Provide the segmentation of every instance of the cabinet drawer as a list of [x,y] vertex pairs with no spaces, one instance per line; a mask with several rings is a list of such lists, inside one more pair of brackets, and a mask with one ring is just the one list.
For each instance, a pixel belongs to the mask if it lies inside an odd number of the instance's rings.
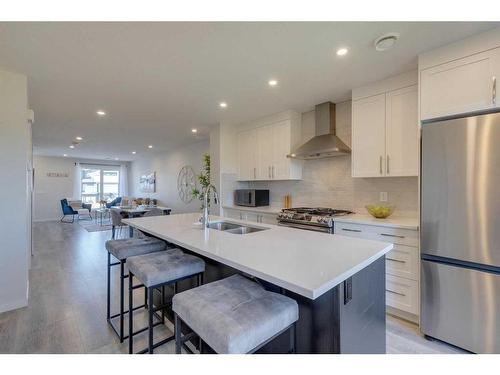
[[419,259],[418,248],[395,244],[393,250],[386,254],[386,273],[395,276],[402,277],[418,281],[419,279]]
[[386,304],[391,307],[417,315],[419,314],[419,308],[418,301],[419,297],[418,282],[416,281],[390,275],[386,275]]
[[409,246],[418,247],[418,231],[407,229],[394,228],[352,223],[335,222],[335,233],[338,234],[380,241]]

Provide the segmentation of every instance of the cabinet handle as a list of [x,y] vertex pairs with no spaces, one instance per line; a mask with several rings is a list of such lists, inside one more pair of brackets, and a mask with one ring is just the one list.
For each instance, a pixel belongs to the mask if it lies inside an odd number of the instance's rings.
[[268,177],[271,178],[271,166],[268,166]]
[[390,174],[389,163],[390,165],[390,159],[388,154],[387,157],[386,170],[387,174]]
[[404,261],[392,258],[387,258],[386,256],[386,260],[387,260],[400,263],[406,263],[406,261]]
[[387,292],[402,296],[406,296],[406,294],[398,292],[388,289],[386,289]]
[[240,220],[242,220],[242,213],[240,211]]
[[273,180],[275,176],[274,167],[275,166],[272,166],[272,176]]
[[361,232],[361,230],[356,229],[352,229],[342,228],[343,231],[354,232]]
[[403,239],[401,238],[405,238],[405,236],[397,235],[390,234],[380,233],[381,236],[392,237],[399,238]]
[[380,156],[379,163],[379,169],[381,176],[383,172],[382,169],[382,156]]
[[254,166],[253,170],[254,168],[254,179],[256,179],[256,169]]
[[497,77],[493,76],[492,81],[492,104],[496,105],[496,78]]

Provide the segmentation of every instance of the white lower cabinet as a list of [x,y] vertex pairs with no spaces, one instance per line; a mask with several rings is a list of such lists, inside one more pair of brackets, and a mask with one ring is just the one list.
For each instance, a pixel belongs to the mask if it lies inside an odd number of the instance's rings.
[[386,304],[389,306],[411,314],[418,315],[419,313],[419,302],[418,304],[419,296],[418,281],[403,278],[386,274]]
[[361,224],[335,222],[335,234],[380,241],[389,242],[394,244],[393,250],[386,254],[386,304],[390,309],[391,313],[417,322],[419,313],[419,272],[420,266],[418,243],[418,231],[409,229],[403,229]]
[[254,212],[246,210],[230,209],[224,207],[224,216],[228,218],[249,221],[258,223],[273,224],[277,224],[277,214],[266,213]]

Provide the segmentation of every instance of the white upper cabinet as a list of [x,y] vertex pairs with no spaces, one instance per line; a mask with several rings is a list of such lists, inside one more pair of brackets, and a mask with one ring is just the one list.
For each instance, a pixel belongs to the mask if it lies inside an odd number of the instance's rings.
[[418,90],[416,85],[393,91],[386,93],[386,125],[385,129],[386,143],[385,176],[417,176],[419,169],[419,151],[418,110],[417,106],[418,98]]
[[293,120],[282,120],[247,130],[240,131],[237,135],[238,139],[238,180],[244,181],[259,180],[292,180],[301,179],[301,174],[302,170],[300,161],[287,158],[287,155],[291,152],[293,132],[300,132],[300,125],[297,130],[297,124],[293,124]]
[[352,113],[352,177],[373,177],[418,176],[419,166],[418,94],[416,72],[410,72],[378,82],[371,85],[353,90]]
[[457,114],[494,108],[499,106],[497,91],[497,81],[500,77],[500,48],[490,50],[458,59],[425,69],[421,71],[420,114],[422,120]]
[[385,138],[386,116],[386,101],[385,94],[381,94],[353,101],[352,106],[352,177],[379,177],[384,175],[385,165]]
[[292,161],[285,156],[290,153],[291,135],[290,121],[284,121],[272,125],[272,136],[273,142],[272,155],[273,153],[271,168],[271,178],[274,179],[283,180],[288,179],[294,176],[294,172],[291,166]]
[[238,152],[238,175],[240,180],[246,180],[255,179],[257,174],[257,150],[256,146],[257,138],[257,129],[249,129],[241,132],[237,134]]
[[271,166],[273,163],[273,146],[274,142],[273,135],[273,126],[264,126],[257,129],[257,136],[256,143],[254,143],[254,147],[257,147],[258,151],[256,160],[257,164],[257,170],[256,179],[265,180],[271,178]]

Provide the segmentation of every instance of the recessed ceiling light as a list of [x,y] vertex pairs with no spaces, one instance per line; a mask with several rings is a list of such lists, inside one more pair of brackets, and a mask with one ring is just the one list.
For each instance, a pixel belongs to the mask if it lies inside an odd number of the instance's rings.
[[197,129],[196,128],[192,128],[194,129],[191,129],[192,134],[193,133],[197,133]]
[[76,147],[74,145],[70,145],[69,148],[73,149]]
[[268,81],[269,86],[276,86],[278,83],[278,81],[273,79]]
[[136,151],[132,151],[132,154],[135,155],[136,153]]
[[337,56],[343,56],[347,54],[348,53],[348,49],[346,48],[339,48],[336,52]]
[[153,145],[148,145],[148,148],[151,149],[153,148]]
[[115,160],[119,160],[119,158],[115,158]]
[[395,32],[391,32],[381,36],[374,41],[374,46],[377,51],[385,51],[391,49],[395,44],[399,38],[399,34]]
[[68,155],[67,154],[63,154],[63,157],[67,157]]
[[75,139],[79,141],[83,140],[83,138],[79,136],[75,137]]
[[105,116],[106,114],[106,112],[102,110],[99,110],[95,113],[97,113],[97,115],[101,116]]
[[227,103],[226,102],[222,102],[218,105],[222,108],[226,108],[227,107]]

